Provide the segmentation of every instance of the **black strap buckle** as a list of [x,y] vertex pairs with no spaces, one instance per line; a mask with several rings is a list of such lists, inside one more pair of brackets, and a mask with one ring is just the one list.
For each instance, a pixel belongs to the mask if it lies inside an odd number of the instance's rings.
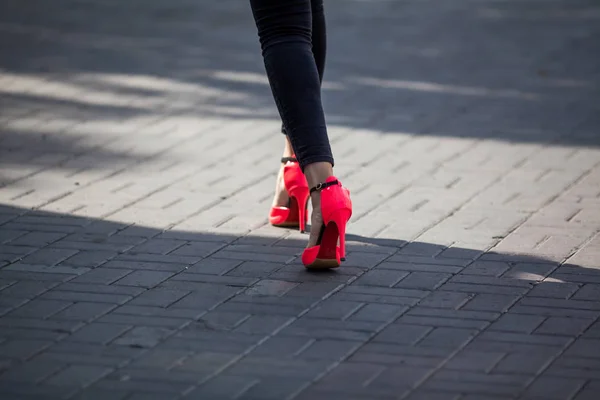
[[310,189],[310,192],[311,194],[316,191],[320,191],[328,187],[338,185],[340,181],[336,180],[334,181],[322,183],[317,184],[316,186]]

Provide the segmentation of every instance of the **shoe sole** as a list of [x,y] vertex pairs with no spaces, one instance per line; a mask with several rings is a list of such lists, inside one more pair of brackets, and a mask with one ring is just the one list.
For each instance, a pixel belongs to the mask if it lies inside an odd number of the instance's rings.
[[310,269],[332,269],[340,267],[340,264],[334,259],[319,259],[317,258],[312,264],[305,266],[305,268]]
[[299,223],[297,222],[282,222],[284,223],[276,224],[270,224],[275,227],[290,228],[299,228]]

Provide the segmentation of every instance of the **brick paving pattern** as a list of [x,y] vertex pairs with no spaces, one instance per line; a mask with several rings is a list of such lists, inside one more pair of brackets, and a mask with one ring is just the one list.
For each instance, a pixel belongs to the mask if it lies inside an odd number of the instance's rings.
[[4,0],[0,6],[0,399],[130,400],[215,399],[596,400],[600,389],[600,6],[595,0],[326,1],[330,49],[323,91],[339,176],[352,193],[356,212],[350,224],[348,262],[336,272],[307,273],[298,259],[307,235],[268,226],[267,217],[282,144],[279,123],[265,77],[249,6],[245,1]]

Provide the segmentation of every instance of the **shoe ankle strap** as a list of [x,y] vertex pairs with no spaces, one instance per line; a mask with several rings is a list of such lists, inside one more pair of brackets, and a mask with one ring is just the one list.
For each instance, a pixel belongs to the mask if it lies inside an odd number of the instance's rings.
[[288,162],[298,162],[297,158],[293,157],[282,157],[281,159],[281,163],[286,164]]
[[320,191],[328,187],[338,185],[339,183],[339,181],[337,180],[336,180],[328,182],[320,183],[314,187],[310,189],[310,194],[311,194],[316,191]]

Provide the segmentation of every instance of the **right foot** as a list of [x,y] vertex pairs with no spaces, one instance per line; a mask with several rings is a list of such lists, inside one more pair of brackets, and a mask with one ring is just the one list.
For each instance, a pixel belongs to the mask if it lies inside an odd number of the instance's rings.
[[342,186],[336,177],[331,176],[323,182],[311,189],[314,208],[312,218],[311,232],[308,245],[302,255],[302,261],[306,268],[322,269],[339,267],[345,256],[345,239],[346,225],[352,213],[352,206],[348,190]]
[[307,214],[306,215],[307,202],[309,194],[308,185],[299,165],[293,156],[282,158],[283,166],[278,176],[275,196],[269,217],[269,220],[272,225],[282,227],[299,227],[303,233],[305,227]]

